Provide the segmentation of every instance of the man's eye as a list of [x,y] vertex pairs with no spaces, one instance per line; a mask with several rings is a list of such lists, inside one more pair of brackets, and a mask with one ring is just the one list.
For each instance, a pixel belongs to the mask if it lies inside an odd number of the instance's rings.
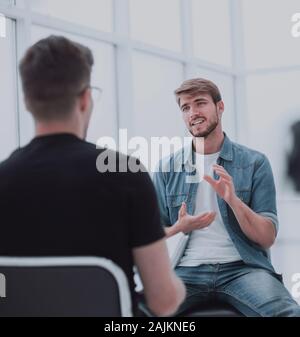
[[186,112],[190,109],[187,107],[183,107],[182,110],[184,112]]

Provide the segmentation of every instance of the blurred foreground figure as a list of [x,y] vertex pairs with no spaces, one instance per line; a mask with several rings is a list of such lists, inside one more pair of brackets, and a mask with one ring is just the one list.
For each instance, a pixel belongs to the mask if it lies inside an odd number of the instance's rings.
[[292,181],[297,192],[300,192],[300,121],[298,121],[293,124],[291,128],[293,139],[293,146],[289,155],[288,159],[287,172],[289,177]]

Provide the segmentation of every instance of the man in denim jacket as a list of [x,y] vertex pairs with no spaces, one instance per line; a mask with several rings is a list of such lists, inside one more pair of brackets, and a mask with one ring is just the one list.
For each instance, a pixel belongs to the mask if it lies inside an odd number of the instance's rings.
[[263,154],[232,142],[223,131],[221,121],[224,106],[219,89],[210,81],[203,79],[195,79],[184,82],[175,93],[185,123],[193,138],[192,143],[169,157],[162,160],[154,177],[162,219],[168,237],[180,232],[189,233],[189,239],[183,255],[176,268],[176,272],[184,281],[188,292],[186,300],[177,313],[181,314],[196,304],[212,299],[219,299],[230,303],[246,316],[300,316],[300,308],[283,285],[281,275],[275,273],[269,257],[269,249],[274,243],[278,229],[276,202],[276,195],[273,176],[269,161]]

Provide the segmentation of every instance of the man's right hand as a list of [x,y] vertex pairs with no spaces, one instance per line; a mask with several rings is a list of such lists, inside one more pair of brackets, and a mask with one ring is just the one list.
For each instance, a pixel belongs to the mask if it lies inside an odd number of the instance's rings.
[[177,228],[178,233],[180,231],[186,234],[189,233],[194,230],[202,229],[208,226],[214,221],[216,216],[216,212],[207,212],[194,216],[191,215],[187,213],[187,210],[186,203],[183,202],[178,214],[178,220],[175,225]]

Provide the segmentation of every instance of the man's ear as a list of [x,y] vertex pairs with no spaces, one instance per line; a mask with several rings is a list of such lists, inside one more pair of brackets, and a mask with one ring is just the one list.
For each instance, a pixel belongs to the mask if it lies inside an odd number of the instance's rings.
[[221,99],[221,101],[217,103],[218,111],[221,115],[224,111],[225,107],[225,106],[223,101]]
[[82,94],[80,97],[79,103],[80,111],[83,112],[87,111],[89,108],[90,103],[91,99],[91,91],[88,87]]

